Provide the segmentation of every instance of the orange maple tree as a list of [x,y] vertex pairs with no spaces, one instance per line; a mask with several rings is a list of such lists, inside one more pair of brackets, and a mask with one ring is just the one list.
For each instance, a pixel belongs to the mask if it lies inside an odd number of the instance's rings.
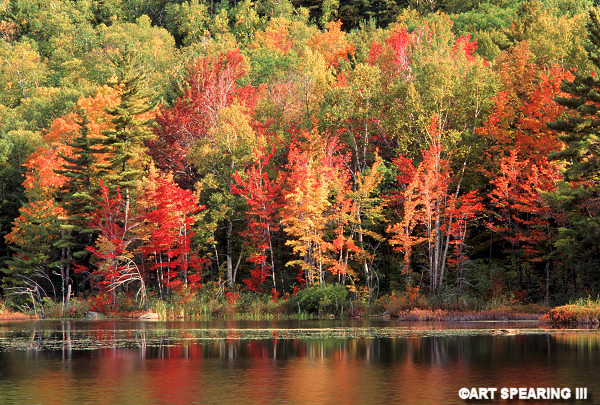
[[559,165],[546,159],[520,159],[518,149],[512,149],[507,157],[503,157],[500,162],[500,174],[490,181],[492,187],[489,196],[493,208],[490,212],[491,221],[486,221],[486,226],[498,234],[509,243],[511,256],[518,275],[519,286],[522,287],[522,269],[521,262],[525,260],[531,263],[546,261],[550,265],[549,253],[552,249],[552,224],[559,224],[564,220],[561,212],[554,210],[544,197],[544,193],[551,193],[557,191],[558,183],[562,178]]
[[[475,190],[460,196],[460,180],[453,179],[449,160],[444,158],[438,119],[433,117],[428,128],[432,141],[430,146],[421,152],[421,161],[417,167],[407,158],[400,156],[393,161],[400,173],[397,177],[401,190],[389,196],[390,204],[395,208],[400,220],[387,228],[392,235],[390,242],[404,257],[404,272],[407,277],[407,284],[411,285],[411,256],[415,247],[425,243],[425,254],[427,258],[429,274],[430,289],[433,293],[441,286],[447,267],[450,245],[463,245],[466,237],[466,228],[468,221],[473,219],[481,207]],[[456,184],[454,190],[450,189],[454,180]]]
[[545,123],[556,121],[566,108],[555,102],[555,97],[561,95],[560,86],[563,81],[572,78],[572,74],[558,65],[547,68],[539,67],[530,61],[533,57],[526,42],[522,42],[499,58],[497,64],[500,75],[501,89],[494,99],[494,105],[488,118],[477,132],[485,138],[489,144],[484,152],[487,157],[485,172],[492,176],[497,170],[500,155],[506,157],[516,149],[521,159],[532,159],[537,162],[545,159],[549,153],[560,150],[563,146],[556,131],[551,130]]

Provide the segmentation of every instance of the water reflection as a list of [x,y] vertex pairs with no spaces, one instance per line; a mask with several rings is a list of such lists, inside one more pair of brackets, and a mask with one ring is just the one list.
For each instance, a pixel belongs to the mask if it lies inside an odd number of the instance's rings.
[[516,387],[588,387],[593,396],[600,365],[600,334],[592,331],[548,331],[537,329],[521,329],[515,334],[498,333],[498,325],[488,325],[487,329],[464,328],[449,330],[438,325],[415,325],[380,323],[247,323],[225,322],[197,323],[151,323],[111,321],[93,322],[71,322],[0,323],[0,403],[78,404],[83,403],[280,403],[416,403],[420,404],[463,403],[457,396],[458,389],[465,386]]

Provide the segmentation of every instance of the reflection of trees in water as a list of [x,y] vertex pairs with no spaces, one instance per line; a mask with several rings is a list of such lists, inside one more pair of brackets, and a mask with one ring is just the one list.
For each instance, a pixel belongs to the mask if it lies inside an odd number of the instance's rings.
[[600,334],[588,334],[564,333],[553,335],[522,335],[510,336],[476,335],[426,336],[413,333],[388,337],[373,337],[345,332],[341,334],[338,329],[274,329],[196,328],[175,328],[167,323],[160,323],[113,321],[85,322],[68,320],[51,323],[43,322],[22,323],[23,329],[10,331],[4,326],[0,327],[0,351],[20,350],[35,353],[45,350],[45,356],[68,360],[74,357],[88,356],[84,352],[95,352],[94,357],[135,357],[141,359],[191,359],[198,358],[231,360],[247,358],[280,360],[301,359],[338,359],[362,361],[378,365],[409,363],[418,366],[434,366],[445,370],[453,364],[493,364],[499,357],[512,362],[539,361],[542,353],[546,362],[553,361],[557,355],[577,351],[582,358],[597,358],[600,351]]
[[[420,398],[415,403],[431,404],[457,402],[457,388],[464,386],[591,386],[600,371],[600,337],[595,335],[477,336],[307,338],[289,337],[284,331],[271,332],[262,339],[244,339],[242,332],[225,328],[208,332],[198,329],[175,330],[158,323],[136,328],[134,324],[82,324],[67,322],[55,322],[51,328],[32,327],[14,333],[35,350],[6,350],[0,347],[0,397],[13,390],[37,403],[46,403],[36,398],[67,398],[60,403],[81,403],[90,398],[100,398],[96,403],[353,403],[400,403],[406,398]],[[106,338],[106,343],[119,345],[83,351],[79,342]],[[110,329],[109,333],[96,333],[99,327]],[[53,341],[55,349],[47,349]],[[4,331],[0,346],[7,335]]]
[[71,329],[71,321],[63,321],[61,327],[62,325],[62,352],[63,360],[70,359],[72,358],[72,352]]
[[448,362],[448,354],[446,344],[446,341],[442,342],[439,338],[431,338],[430,353],[431,360],[430,363],[435,365],[441,367],[445,366]]
[[138,343],[140,350],[140,358],[142,359],[146,359],[147,342],[146,329],[136,330],[136,342]]

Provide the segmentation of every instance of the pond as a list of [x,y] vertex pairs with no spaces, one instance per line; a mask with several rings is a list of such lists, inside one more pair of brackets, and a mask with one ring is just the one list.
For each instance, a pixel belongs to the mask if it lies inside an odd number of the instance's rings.
[[[600,398],[600,333],[596,330],[549,330],[529,322],[413,323],[390,321],[256,321],[150,322],[118,320],[68,321],[0,322],[0,404],[256,404],[270,403],[311,404],[466,404],[459,394],[460,388],[469,388],[469,395],[482,393],[470,391],[475,387],[496,388],[495,403],[520,403],[513,394],[513,401],[500,399],[501,388],[569,388],[572,403],[591,403]],[[587,400],[573,401],[579,387],[587,387]]]

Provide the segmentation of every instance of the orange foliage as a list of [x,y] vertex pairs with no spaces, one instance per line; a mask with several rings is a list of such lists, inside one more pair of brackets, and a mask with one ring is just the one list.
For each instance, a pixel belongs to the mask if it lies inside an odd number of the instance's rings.
[[[78,134],[80,127],[76,122],[82,119],[82,111],[84,111],[89,122],[89,138],[101,138],[105,136],[101,133],[113,127],[112,118],[106,111],[107,108],[113,108],[120,103],[119,93],[110,87],[104,86],[97,90],[97,95],[82,98],[77,102],[76,111],[56,119],[52,123],[50,128],[44,135],[46,145],[39,148],[26,159],[24,165],[28,170],[25,176],[24,186],[26,190],[30,190],[34,187],[39,187],[48,198],[65,184],[66,177],[57,173],[66,162],[62,159],[61,155],[71,156],[72,148],[67,145]],[[102,156],[99,163],[103,163]]]
[[[300,135],[307,140],[301,143],[298,138],[293,141],[288,154],[288,173],[285,177],[285,184],[283,192],[284,204],[282,212],[282,221],[285,226],[285,232],[292,237],[286,244],[291,245],[295,254],[302,259],[289,262],[288,265],[299,265],[304,273],[304,280],[308,283],[323,282],[326,269],[334,274],[346,272],[346,268],[335,256],[346,242],[339,239],[345,216],[350,207],[347,197],[350,175],[345,166],[348,157],[338,153],[341,146],[337,137],[321,134],[315,129],[309,132],[304,132]],[[336,228],[336,239],[335,243],[326,239],[326,229]]]
[[[395,250],[404,254],[404,272],[407,276],[407,282],[410,283],[410,263],[413,247],[425,242],[430,274],[430,287],[433,292],[440,286],[445,271],[448,249],[451,243],[458,247],[463,246],[466,235],[466,228],[468,221],[472,220],[482,208],[475,191],[459,196],[459,185],[454,192],[451,188],[451,179],[450,161],[442,157],[443,150],[438,117],[433,117],[427,130],[433,140],[430,147],[421,151],[422,161],[416,168],[408,158],[400,156],[393,162],[401,173],[397,178],[402,190],[389,197],[390,204],[396,207],[400,220],[388,227],[387,232],[393,234],[389,242]],[[462,251],[459,249],[454,252],[460,256],[454,262],[462,260]]]
[[290,21],[282,18],[273,18],[268,27],[263,31],[257,32],[255,36],[255,42],[248,47],[252,48],[264,48],[286,54],[291,50],[295,39],[290,33],[289,29]]
[[560,150],[563,146],[555,131],[549,129],[545,123],[556,121],[566,108],[554,102],[556,96],[561,95],[560,88],[562,81],[572,79],[572,74],[558,66],[545,70],[529,62],[532,56],[527,43],[523,42],[499,58],[498,62],[501,84],[501,90],[494,99],[494,106],[488,119],[477,132],[492,143],[486,152],[489,167],[482,170],[490,174],[497,172],[498,156],[507,156],[507,151],[517,148],[520,159],[532,159],[536,161],[544,159],[549,153]]
[[543,196],[544,193],[556,191],[558,183],[561,179],[558,165],[544,158],[538,163],[531,160],[521,160],[517,149],[512,149],[508,157],[503,157],[500,162],[500,175],[489,182],[494,186],[489,196],[494,208],[495,221],[485,223],[490,229],[498,233],[515,248],[520,246],[528,260],[532,262],[541,261],[547,249],[551,236],[548,230],[551,221],[561,221],[560,213],[554,212]]
[[40,147],[26,159],[24,165],[27,169],[23,183],[28,201],[20,210],[20,216],[14,220],[12,232],[5,237],[8,242],[22,245],[26,243],[25,236],[27,227],[38,222],[48,223],[64,216],[67,212],[56,202],[56,195],[67,180],[66,176],[58,173],[66,162],[61,155],[68,156],[72,154],[72,148],[67,145],[80,131],[80,126],[75,122],[81,120],[82,110],[86,114],[90,124],[90,137],[103,137],[102,131],[108,129],[113,125],[110,117],[106,112],[106,108],[116,106],[121,101],[118,92],[107,86],[99,88],[96,95],[80,99],[77,104],[77,111],[54,120],[49,130],[45,133],[44,138],[46,145]]
[[8,310],[4,310],[0,309],[0,320],[24,320],[33,318],[29,315],[28,315],[21,313],[16,312],[12,312]]
[[329,67],[338,68],[341,60],[347,60],[349,55],[351,56],[355,54],[355,49],[353,45],[347,42],[345,32],[341,31],[342,22],[338,20],[337,22],[331,21],[326,24],[326,31],[317,33],[312,37],[308,44],[312,49],[316,50],[322,54]]

